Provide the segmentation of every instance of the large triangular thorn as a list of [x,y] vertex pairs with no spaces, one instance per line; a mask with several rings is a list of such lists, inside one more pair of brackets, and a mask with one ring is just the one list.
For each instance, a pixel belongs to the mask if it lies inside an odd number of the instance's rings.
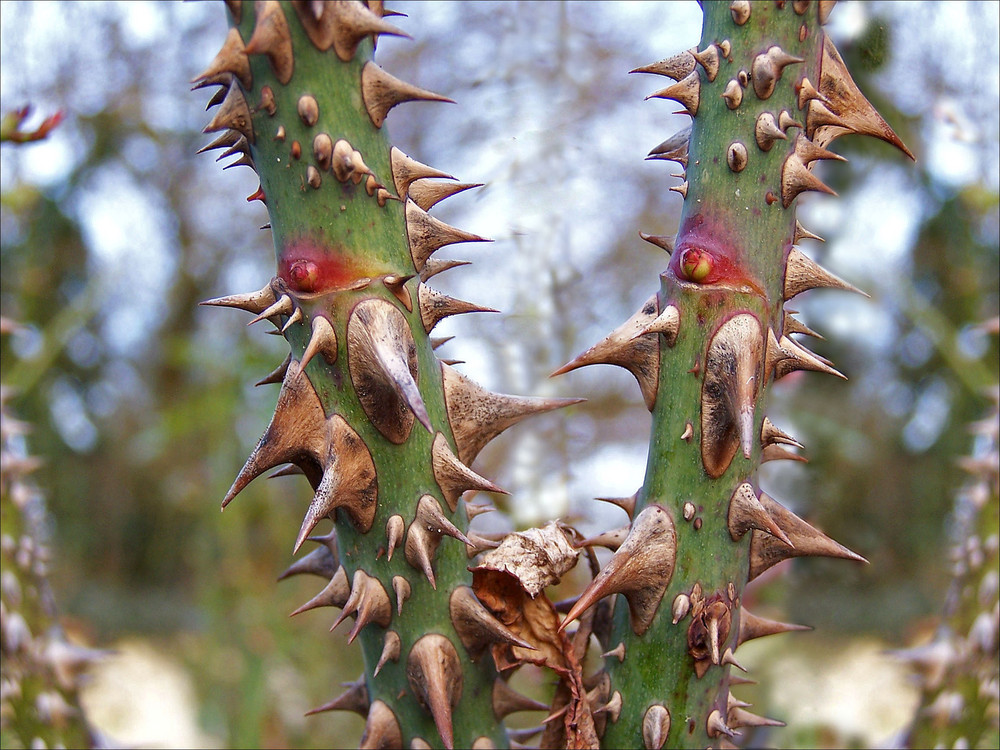
[[824,25],[828,22],[829,16],[836,4],[837,0],[818,0],[818,18],[821,25]]
[[347,515],[354,527],[360,531],[367,532],[373,525],[376,511],[378,490],[375,466],[371,454],[363,440],[340,415],[334,415],[327,420],[328,452],[323,461],[323,474],[306,514],[296,542],[296,551],[323,518],[333,519],[335,510],[340,507]]
[[456,511],[459,497],[467,490],[476,490],[509,494],[488,480],[482,477],[462,462],[452,451],[444,434],[439,432],[435,437],[432,448],[432,466],[434,477],[452,512]]
[[752,454],[754,406],[761,384],[761,367],[764,356],[765,341],[760,322],[751,313],[739,313],[723,323],[712,337],[706,358],[701,400],[701,456],[706,473],[713,478],[722,476],[741,447],[746,458]]
[[281,581],[296,575],[307,574],[319,576],[329,580],[333,578],[338,571],[339,563],[327,546],[320,546],[301,558],[297,560],[282,573],[277,580]]
[[642,723],[643,750],[662,750],[666,742],[669,732],[671,720],[669,710],[661,704],[653,704],[644,712]]
[[685,180],[678,185],[667,188],[671,191],[676,192],[686,199],[688,190],[689,183]]
[[802,322],[793,317],[794,312],[786,308],[784,311],[783,326],[782,330],[784,335],[801,334],[816,338],[824,341],[824,337],[810,328]]
[[300,322],[303,318],[302,308],[296,306],[281,329],[281,333],[286,333],[294,324]]
[[655,98],[670,99],[678,102],[684,107],[687,113],[693,117],[697,115],[700,99],[701,80],[697,72],[693,72],[676,83],[647,96],[646,99]]
[[899,149],[911,159],[915,160],[914,156],[861,92],[852,78],[845,64],[828,34],[824,39],[819,92],[825,99],[824,103],[815,100],[810,103],[806,122],[808,135],[820,146],[826,146],[837,137],[846,133],[855,133],[873,136],[887,142]]
[[419,273],[420,280],[425,283],[434,276],[445,271],[458,267],[470,265],[469,261],[450,259],[438,259],[431,257],[426,262],[423,268]]
[[[219,88],[212,96],[206,105],[205,111],[207,111],[213,107],[220,105],[224,100],[227,94],[228,88],[228,81],[227,84]],[[225,157],[220,157],[215,160],[217,161]]]
[[348,643],[353,642],[362,628],[373,622],[384,628],[390,624],[392,616],[392,608],[388,595],[378,578],[369,575],[359,567],[355,572],[351,587],[350,596],[344,604],[341,613],[330,629],[332,631],[351,615],[357,614],[356,621],[348,636]]
[[771,517],[758,498],[752,486],[745,482],[734,491],[729,504],[727,526],[731,537],[734,541],[738,541],[750,530],[757,529],[776,537],[789,546],[793,546],[791,541]]
[[719,47],[714,44],[710,44],[706,49],[700,51],[695,49],[691,53],[697,62],[705,70],[706,76],[709,82],[713,82],[718,74],[720,63],[720,56]]
[[357,713],[363,717],[367,715],[370,707],[368,692],[364,679],[360,678],[355,682],[347,683],[343,686],[348,688],[345,692],[333,700],[316,708],[307,711],[305,715],[309,716],[328,711],[349,711]]
[[638,381],[647,409],[652,410],[655,403],[658,381],[659,345],[658,336],[644,334],[645,328],[655,321],[658,315],[657,299],[654,293],[632,317],[605,338],[550,375],[554,377],[584,366],[594,364],[614,364],[629,370]]
[[336,360],[338,352],[336,334],[329,320],[321,314],[317,314],[311,320],[311,335],[300,363],[300,371],[304,371],[307,365],[318,352],[327,364],[333,364]]
[[771,535],[754,532],[751,539],[750,562],[748,582],[783,560],[801,556],[821,556],[845,559],[866,563],[864,558],[836,542],[804,521],[793,513],[762,492],[758,498],[770,516],[783,531],[794,546],[790,547]]
[[788,434],[773,425],[769,418],[764,417],[761,429],[760,441],[762,447],[766,447],[770,445],[779,444],[787,445],[802,449],[804,446],[798,441]]
[[756,616],[743,607],[739,615],[739,633],[736,645],[737,649],[743,643],[753,639],[781,633],[813,630],[808,626],[785,623]]
[[793,153],[788,156],[783,163],[781,175],[781,196],[783,208],[789,208],[793,200],[802,192],[813,191],[821,192],[836,196],[836,192],[821,180],[808,169],[797,154]]
[[696,64],[695,58],[690,51],[684,51],[655,63],[633,69],[629,73],[645,73],[662,75],[678,81],[684,78],[694,71]]
[[754,728],[767,726],[772,727],[782,727],[786,726],[784,722],[760,716],[744,709],[740,707],[734,707],[728,711],[728,722],[730,726],[735,728],[746,727],[750,727]]
[[721,661],[721,665],[730,665],[735,667],[746,674],[747,669],[738,662],[735,657],[732,648],[726,648],[722,656]]
[[397,601],[397,615],[401,615],[404,602],[410,597],[412,589],[411,585],[407,579],[399,574],[392,577],[392,585]]
[[227,130],[207,145],[199,149],[196,153],[201,154],[213,150],[223,148],[229,149],[245,137],[239,132],[235,130]]
[[449,366],[442,366],[443,382],[448,419],[454,436],[460,461],[467,466],[471,464],[484,446],[509,427],[530,416],[580,403],[585,399],[537,398],[499,394],[488,391]]
[[787,140],[787,136],[776,122],[773,114],[769,112],[764,112],[756,119],[754,133],[756,142],[761,151],[769,152],[776,140]]
[[459,586],[451,595],[449,602],[450,619],[463,645],[468,652],[472,661],[476,662],[491,644],[506,644],[532,650],[533,646],[516,635],[495,617],[479,600],[469,586]]
[[786,301],[805,291],[815,288],[834,288],[857,293],[869,297],[864,292],[826,270],[799,250],[793,246],[788,255],[785,266],[785,274],[783,296]]
[[381,16],[361,3],[346,2],[320,3],[315,10],[309,0],[302,0],[292,3],[308,38],[319,51],[326,51],[332,46],[338,58],[346,63],[352,60],[359,44],[366,36],[382,34],[410,38],[408,34],[383,20]]
[[461,697],[463,688],[463,675],[461,662],[457,651],[451,641],[442,635],[433,633],[421,637],[412,647],[407,658],[406,672],[409,684],[420,704],[431,713],[444,746],[449,749],[454,748],[452,720],[452,713]]
[[223,169],[224,170],[240,166],[247,166],[255,170],[256,170],[255,164],[252,158],[249,154],[244,154],[238,159],[224,166]]
[[470,540],[445,516],[437,499],[430,495],[423,495],[418,503],[414,520],[409,526],[404,547],[404,554],[407,561],[411,566],[424,573],[432,587],[436,589],[436,583],[433,567],[434,557],[444,535],[452,536],[466,544],[471,544]]
[[399,749],[403,748],[403,738],[398,720],[387,704],[380,700],[375,700],[368,711],[365,729],[360,742],[359,750],[380,750]]
[[386,533],[387,543],[386,552],[388,561],[391,561],[394,551],[402,544],[405,531],[405,522],[402,516],[398,514],[393,514],[386,523]]
[[398,104],[408,101],[422,100],[455,103],[452,99],[439,95],[395,78],[370,60],[362,68],[362,95],[365,107],[372,122],[377,128],[381,127],[389,110]]
[[429,333],[441,320],[452,315],[476,312],[499,312],[495,309],[481,307],[473,303],[450,297],[421,283],[418,287],[418,303],[421,319],[425,332]]
[[513,713],[525,711],[547,711],[549,706],[517,692],[502,678],[498,677],[494,681],[492,693],[492,702],[494,717],[500,722]]
[[447,245],[466,242],[487,242],[488,240],[477,235],[460,230],[431,216],[412,200],[407,200],[405,212],[408,241],[411,255],[414,265],[418,272],[423,268],[428,258],[438,249]]
[[409,435],[415,417],[429,432],[433,432],[428,413],[417,383],[418,365],[416,346],[406,318],[398,308],[386,300],[368,299],[359,303],[351,314],[347,329],[348,362],[351,378],[365,413],[379,432],[394,444],[403,444]]
[[224,296],[203,301],[198,304],[205,306],[216,306],[238,308],[257,315],[267,309],[277,301],[272,287],[268,284],[259,291],[243,294]]
[[[345,569],[339,565],[324,589],[310,600],[292,612],[289,616],[294,616],[319,607],[344,607],[350,598],[351,590]],[[318,553],[326,548],[321,547],[310,554]]]
[[291,355],[289,352],[284,361],[280,364],[272,371],[254,384],[255,386],[259,386],[271,384],[280,383],[284,380],[288,368],[291,361]]
[[249,91],[252,87],[252,77],[248,58],[244,51],[244,45],[238,29],[232,27],[229,31],[222,47],[205,71],[192,80],[193,84],[204,81],[220,73],[230,73],[235,75],[245,90]]
[[650,151],[646,158],[653,159],[675,161],[686,169],[688,165],[688,151],[692,127],[688,126],[677,132]]
[[638,492],[638,491],[631,496],[622,498],[609,498],[601,497],[596,499],[602,502],[607,502],[616,505],[624,510],[628,515],[631,520],[634,516],[635,508]]
[[608,563],[593,580],[574,605],[560,626],[561,630],[599,600],[613,593],[621,593],[628,599],[632,629],[639,637],[649,628],[656,613],[665,590],[672,577],[676,552],[676,536],[673,522],[668,511],[657,505],[649,505],[637,515],[627,538]]
[[422,163],[410,157],[396,147],[392,147],[390,151],[391,170],[395,187],[399,198],[403,199],[407,197],[411,183],[422,178],[434,178],[454,180],[453,176]]
[[203,132],[208,133],[231,129],[237,131],[245,137],[249,143],[254,143],[254,134],[249,106],[238,84],[234,81],[228,90],[225,98],[209,124],[204,128]]
[[412,183],[409,188],[408,197],[424,211],[428,211],[439,202],[456,194],[470,189],[484,186],[480,183],[466,183],[444,182],[436,180],[421,179]]
[[783,335],[778,343],[781,350],[787,357],[775,361],[774,379],[779,379],[792,372],[800,370],[814,371],[833,375],[841,379],[847,380],[846,376],[841,373],[824,360],[793,340]]
[[668,255],[672,255],[675,245],[675,237],[662,236],[649,234],[639,231],[640,238],[649,243],[665,251]]
[[294,303],[290,295],[286,294],[282,294],[275,302],[260,313],[247,324],[249,326],[261,321],[267,319],[280,315],[291,315],[295,307]]
[[795,229],[793,237],[793,243],[797,243],[803,239],[811,239],[825,243],[825,239],[805,229],[798,220],[796,220]]
[[706,731],[709,737],[716,738],[721,736],[734,737],[738,734],[728,727],[723,719],[719,710],[714,709],[709,715],[706,722]]
[[290,32],[286,18],[278,0],[265,0],[257,4],[257,15],[254,30],[245,48],[246,54],[263,54],[268,57],[272,70],[281,84],[289,84],[294,68],[294,59]]
[[627,537],[631,527],[625,526],[619,528],[604,532],[597,535],[574,543],[574,546],[578,548],[595,547],[600,546],[615,551],[619,549]]
[[388,661],[396,662],[399,660],[401,653],[401,640],[399,635],[395,631],[389,630],[384,634],[383,648],[373,673],[373,677],[376,677]]
[[667,345],[672,347],[676,342],[680,321],[680,314],[678,308],[673,305],[667,305],[661,313],[639,333],[635,334],[637,336],[652,333],[656,333],[663,334],[666,341]]
[[223,508],[256,477],[269,470],[287,463],[311,462],[315,465],[320,465],[325,457],[327,446],[327,433],[323,408],[316,393],[308,379],[298,379],[298,364],[292,361],[289,365],[273,416],[270,423],[231,487],[222,503]]

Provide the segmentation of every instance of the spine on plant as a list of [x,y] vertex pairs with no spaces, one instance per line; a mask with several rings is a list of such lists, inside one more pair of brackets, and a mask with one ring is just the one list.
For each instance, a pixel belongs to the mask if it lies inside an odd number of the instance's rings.
[[[533,399],[488,393],[437,358],[431,333],[441,318],[483,309],[433,290],[426,282],[459,262],[436,257],[443,246],[484,240],[433,218],[428,212],[439,200],[471,187],[408,156],[390,145],[384,125],[389,110],[406,101],[450,101],[394,77],[371,60],[378,35],[407,35],[386,20],[382,2],[227,2],[232,24],[220,52],[194,84],[219,87],[209,104],[218,107],[205,132],[220,133],[203,151],[216,149],[258,172],[260,187],[248,200],[262,200],[269,213],[278,274],[259,291],[213,299],[204,304],[239,308],[273,324],[289,343],[289,357],[261,383],[281,383],[275,414],[223,501],[224,508],[251,480],[272,469],[305,475],[315,493],[293,542],[295,552],[308,543],[317,545],[283,575],[312,574],[326,582],[295,614],[330,605],[342,609],[334,624],[355,617],[348,639],[361,641],[367,672],[344,693],[314,711],[354,710],[367,718],[362,747],[506,747],[502,716],[531,704],[508,688],[489,658],[480,658],[493,643],[529,646],[492,614],[471,591],[468,555],[489,543],[467,534],[469,518],[485,507],[468,505],[461,497],[466,490],[503,491],[469,467],[482,447],[500,432],[528,415],[564,406],[571,400]],[[335,521],[332,532],[313,536],[325,518]]]
[[685,199],[677,238],[643,237],[672,253],[658,291],[622,326],[557,372],[602,362],[626,367],[636,378],[653,421],[645,480],[635,496],[618,501],[631,517],[627,533],[605,543],[617,551],[570,611],[563,626],[610,594],[619,594],[610,627],[602,634],[608,683],[604,747],[725,747],[743,728],[781,724],[750,712],[729,690],[741,680],[732,670],[743,671],[734,652],[747,640],[801,627],[760,618],[741,606],[746,584],[785,558],[811,555],[863,560],[772,499],[759,485],[756,472],[763,461],[798,459],[799,443],[766,418],[765,404],[770,382],[802,369],[843,377],[830,362],[808,350],[797,337],[814,335],[784,304],[817,286],[857,291],[813,262],[797,245],[803,239],[817,239],[795,220],[796,197],[805,192],[834,193],[811,169],[820,160],[843,159],[827,149],[835,138],[848,133],[870,134],[909,152],[858,89],[822,27],[833,2],[705,2],[701,45],[637,70],[674,80],[650,97],[676,101],[693,120],[690,128],[655,148],[649,156],[679,163],[683,182],[673,189]]

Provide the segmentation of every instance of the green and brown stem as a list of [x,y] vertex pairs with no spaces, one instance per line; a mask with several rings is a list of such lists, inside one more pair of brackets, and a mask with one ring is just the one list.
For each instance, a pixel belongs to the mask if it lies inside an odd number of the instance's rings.
[[808,351],[791,335],[813,333],[784,310],[785,301],[814,287],[853,288],[814,264],[795,244],[810,235],[795,221],[796,196],[805,191],[833,192],[810,170],[816,160],[842,158],[825,149],[836,136],[851,132],[875,135],[909,153],[856,87],[822,27],[832,2],[707,2],[700,47],[639,69],[677,81],[651,96],[677,101],[692,118],[691,129],[655,148],[650,156],[678,162],[682,166],[684,207],[676,240],[649,238],[673,253],[658,290],[628,322],[561,370],[602,362],[626,366],[636,377],[653,420],[645,481],[635,496],[621,502],[633,520],[626,538],[568,615],[567,623],[608,594],[620,594],[605,646],[614,656],[605,661],[611,684],[605,747],[701,747],[728,742],[740,728],[780,723],[750,713],[729,693],[730,667],[739,666],[733,653],[745,640],[798,628],[756,617],[740,606],[746,584],[771,566],[794,556],[819,555],[862,560],[765,495],[758,485],[757,469],[765,460],[798,458],[788,447],[799,445],[764,417],[769,382],[801,369],[841,375],[824,359]]
[[[362,747],[507,746],[501,719],[511,706],[494,702],[498,675],[490,658],[479,658],[491,643],[523,643],[471,595],[468,555],[487,544],[467,534],[470,509],[461,497],[466,490],[502,491],[469,468],[482,446],[524,416],[566,405],[571,401],[519,398],[486,392],[436,358],[431,331],[443,317],[482,309],[432,290],[425,282],[456,263],[432,255],[449,244],[483,240],[432,218],[427,212],[437,201],[469,187],[391,147],[383,125],[388,110],[403,101],[445,99],[394,78],[371,61],[377,34],[405,35],[383,19],[382,3],[267,2],[228,3],[233,24],[221,51],[195,84],[220,86],[211,103],[219,106],[206,131],[222,133],[207,149],[220,148],[257,172],[262,186],[249,200],[260,199],[268,209],[277,259],[278,275],[260,291],[211,300],[208,304],[242,308],[275,325],[290,343],[290,357],[262,382],[282,383],[275,415],[223,502],[224,507],[257,475],[286,464],[285,473],[304,473],[315,492],[295,541],[296,553],[308,538],[320,545],[285,572],[317,574],[329,582],[300,612],[328,605],[343,608],[337,622],[355,616],[348,640],[360,639],[367,673],[343,695],[316,710],[355,710],[368,718]],[[311,536],[324,519],[334,520],[334,530],[323,536]]]

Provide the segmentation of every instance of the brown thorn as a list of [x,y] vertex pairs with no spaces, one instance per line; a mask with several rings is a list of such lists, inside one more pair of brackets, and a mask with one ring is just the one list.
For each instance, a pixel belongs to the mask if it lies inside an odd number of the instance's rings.
[[758,638],[787,632],[806,631],[813,630],[808,626],[785,623],[756,616],[743,607],[739,615],[739,632],[736,644],[737,648],[745,642]]
[[387,630],[384,636],[383,644],[383,648],[373,673],[373,677],[376,677],[388,661],[396,662],[399,660],[401,653],[401,640],[399,634],[392,630]]
[[375,700],[368,711],[365,729],[359,746],[360,750],[380,750],[401,749],[403,745],[402,733],[397,718],[391,709],[382,700]]
[[306,716],[314,715],[325,711],[349,711],[357,713],[364,717],[368,714],[370,706],[369,697],[365,681],[362,676],[356,682],[345,683],[344,687],[348,688],[345,692],[330,702],[306,712]]
[[478,474],[463,463],[452,451],[445,435],[439,431],[435,436],[432,447],[432,466],[434,477],[452,512],[456,511],[459,497],[467,490],[477,490],[505,494],[509,493]]
[[268,57],[272,70],[281,84],[288,84],[292,76],[294,68],[294,58],[290,32],[286,18],[278,0],[264,0],[258,4],[257,16],[252,36],[245,48],[245,54],[263,54]]
[[404,82],[391,75],[369,60],[362,69],[362,97],[369,116],[376,129],[381,127],[389,110],[400,103],[417,100],[436,101],[454,103],[453,100]]
[[322,591],[290,614],[291,617],[316,608],[331,606],[343,608],[349,600],[351,593],[351,589],[345,569],[339,565],[334,574]]
[[471,588],[466,586],[458,586],[451,595],[449,601],[450,619],[463,645],[469,653],[472,662],[476,662],[491,644],[507,644],[531,650],[535,650],[533,646],[519,637],[498,620],[479,600]]
[[451,641],[442,635],[431,633],[420,638],[410,650],[407,660],[406,671],[409,684],[420,704],[431,713],[444,746],[449,749],[454,747],[452,719],[452,713],[461,698],[463,687],[463,672],[458,653]]

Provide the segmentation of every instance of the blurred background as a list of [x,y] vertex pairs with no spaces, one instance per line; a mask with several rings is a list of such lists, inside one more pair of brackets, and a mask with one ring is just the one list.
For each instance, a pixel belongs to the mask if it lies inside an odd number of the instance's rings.
[[[277,389],[252,385],[285,357],[284,343],[246,328],[242,314],[196,306],[201,299],[260,288],[272,275],[273,255],[264,207],[244,200],[258,185],[250,169],[220,170],[209,155],[198,156],[208,94],[188,89],[225,37],[223,3],[5,3],[0,4],[0,112],[31,103],[36,119],[63,109],[66,119],[44,142],[1,150],[2,312],[24,326],[2,343],[2,381],[20,392],[12,410],[35,426],[26,448],[46,462],[35,478],[49,501],[55,596],[74,639],[117,652],[96,669],[85,696],[93,720],[122,744],[151,747],[320,747],[356,745],[364,723],[355,715],[302,716],[360,673],[360,653],[327,630],[333,616],[314,612],[289,621],[287,614],[315,592],[315,582],[296,579],[278,585],[309,493],[295,479],[258,480],[220,517],[219,502],[269,419]],[[915,166],[884,143],[854,137],[836,141],[849,163],[824,165],[823,177],[842,197],[806,195],[798,215],[826,243],[804,242],[805,252],[872,295],[872,299],[821,290],[796,303],[805,322],[828,338],[815,348],[851,378],[848,383],[816,375],[786,378],[774,389],[770,417],[805,444],[809,465],[764,466],[762,488],[871,561],[866,567],[824,560],[798,561],[751,588],[755,612],[815,626],[816,631],[747,644],[740,656],[760,685],[740,696],[791,725],[765,737],[775,747],[885,746],[908,720],[916,700],[905,670],[884,652],[928,639],[948,584],[949,511],[964,478],[954,461],[974,448],[965,426],[984,412],[983,389],[997,381],[997,343],[975,326],[998,312],[1000,62],[997,2],[848,2],[836,6],[828,27],[860,86],[918,158]],[[642,101],[663,81],[626,72],[699,43],[701,13],[696,3],[396,3],[400,24],[415,40],[380,38],[377,59],[389,71],[456,100],[456,105],[403,104],[387,120],[394,143],[419,160],[484,186],[440,205],[437,217],[496,241],[454,250],[475,264],[439,278],[441,290],[504,312],[442,322],[436,334],[457,336],[438,353],[493,391],[589,398],[585,405],[535,419],[497,440],[479,457],[478,470],[512,492],[497,528],[522,528],[559,515],[589,533],[623,524],[622,512],[592,498],[632,494],[642,481],[650,420],[631,375],[616,368],[587,368],[550,381],[547,375],[630,316],[656,288],[667,257],[637,235],[674,233],[681,206],[670,164],[643,161],[647,151],[687,124],[670,101]]]

